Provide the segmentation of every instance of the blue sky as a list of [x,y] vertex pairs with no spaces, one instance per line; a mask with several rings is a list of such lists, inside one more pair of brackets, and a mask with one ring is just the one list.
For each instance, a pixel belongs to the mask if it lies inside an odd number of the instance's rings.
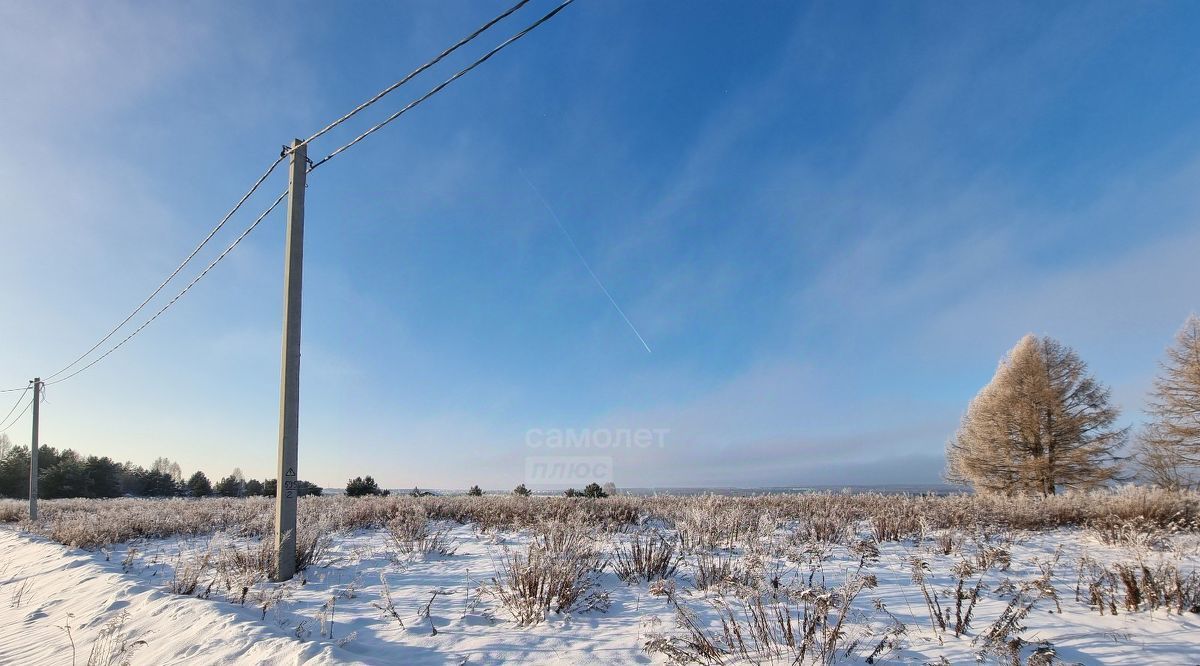
[[[1200,7],[1193,3],[704,3],[579,0],[558,17],[389,127],[311,174],[307,210],[300,475],[328,486],[368,472],[388,486],[509,488],[523,480],[528,429],[670,429],[661,447],[611,451],[618,486],[921,483],[939,479],[945,439],[1004,351],[1026,332],[1051,334],[1077,349],[1135,424],[1163,348],[1196,303],[1200,271],[1200,118]],[[12,3],[0,4],[0,257],[0,375],[9,386],[62,367],[129,312],[194,246],[292,137],[307,136],[503,9],[504,3]],[[238,465],[251,477],[272,475],[277,433],[283,220],[277,212],[170,312],[106,361],[49,391],[43,419],[43,442],[147,463],[160,454],[220,476]],[[484,38],[311,147],[323,155],[554,6],[535,1]],[[596,274],[653,349],[648,353],[592,279],[522,173],[555,210]],[[205,262],[252,219],[242,215],[221,234]],[[257,214],[285,184],[277,177],[248,208]],[[28,443],[27,419],[8,433],[16,443]]]

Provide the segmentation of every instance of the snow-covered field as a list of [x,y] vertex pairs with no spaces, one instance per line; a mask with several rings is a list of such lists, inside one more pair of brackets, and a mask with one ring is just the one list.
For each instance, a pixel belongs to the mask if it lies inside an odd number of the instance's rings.
[[[1118,529],[1106,534],[1082,526],[1038,531],[936,529],[898,540],[878,540],[865,519],[837,539],[813,539],[782,520],[731,538],[727,546],[701,545],[687,527],[648,517],[638,524],[605,529],[580,525],[480,528],[477,524],[430,520],[416,543],[396,539],[399,527],[358,529],[328,535],[311,566],[286,585],[269,584],[255,569],[263,552],[259,538],[231,532],[132,540],[93,550],[67,548],[13,524],[0,531],[0,664],[335,663],[662,663],[689,658],[712,663],[889,663],[1014,663],[1006,651],[1014,648],[1022,663],[1200,664],[1200,584],[1200,537],[1193,531]],[[581,594],[568,610],[521,622],[505,599],[520,591],[504,584],[514,571],[530,571],[530,542],[553,550],[553,565],[569,561]],[[665,580],[625,582],[616,574],[633,541],[669,545],[679,562]],[[1128,588],[1121,572],[1134,576]]]

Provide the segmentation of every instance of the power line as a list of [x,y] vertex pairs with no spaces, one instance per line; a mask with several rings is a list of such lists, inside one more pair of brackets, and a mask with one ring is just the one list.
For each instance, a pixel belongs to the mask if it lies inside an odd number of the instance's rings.
[[[69,364],[47,377],[46,386],[63,382],[87,370],[127,343],[172,306],[242,241],[286,196],[286,190],[198,275],[172,299],[139,327],[115,345],[83,366],[60,378],[54,379],[78,364],[98,349],[130,321],[173,280],[242,207],[294,148],[286,148],[254,184],[187,257],[141,304],[89,349]],[[533,23],[495,47],[468,66],[355,138],[309,166],[310,171],[340,154],[417,106],[527,34],[552,18],[575,0],[566,0]],[[449,55],[525,5],[529,0],[520,1],[403,78],[316,133],[302,143],[307,144],[349,119]],[[0,390],[4,392],[24,390],[29,387]]]
[[221,261],[269,214],[287,197],[286,190],[261,214],[197,276],[173,298],[145,322],[122,340],[111,348],[84,366],[65,376],[54,381],[44,382],[45,385],[52,385],[66,381],[95,365],[124,345],[148,326],[181,298],[213,268]]
[[0,424],[6,422],[8,419],[17,408],[20,404],[24,397],[26,392],[30,389],[28,385],[23,392],[19,395],[17,400],[7,414],[0,420]]
[[575,0],[565,0],[551,11],[527,27],[506,40],[469,65],[429,91],[421,97],[411,102],[390,116],[316,162],[309,168],[310,172],[387,125],[405,113],[439,92],[453,82],[483,63],[502,50],[552,18]]
[[0,428],[0,434],[8,430],[20,420],[29,409],[33,402],[32,398],[26,405],[24,409],[17,416],[14,420],[6,425],[2,428]]
[[[528,3],[530,0],[520,0],[517,4],[495,17],[473,32],[460,40],[398,81],[389,86],[374,96],[303,141],[298,145],[306,145],[315,140],[383,98],[419,74],[433,66],[462,46],[473,40],[481,34]],[[291,146],[288,151],[295,150]]]
[[73,367],[101,346],[113,336],[163,290],[167,284],[177,276],[188,264],[225,225],[229,220],[257,190],[283,160],[285,156],[281,154],[267,169],[237,203],[219,222],[184,260],[179,266],[174,269],[160,285],[127,316],[89,349],[69,364],[47,377],[48,381]]

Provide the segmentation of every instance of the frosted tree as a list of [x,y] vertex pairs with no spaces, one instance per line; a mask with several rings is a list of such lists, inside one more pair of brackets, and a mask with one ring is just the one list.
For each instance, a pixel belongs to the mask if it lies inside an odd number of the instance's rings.
[[974,486],[977,490],[989,492],[1013,492],[1026,490],[1019,482],[1019,458],[1008,440],[1008,430],[1002,391],[1003,383],[1007,376],[1007,366],[1002,363],[993,379],[970,403],[957,431],[947,445],[947,480],[953,483]]
[[177,484],[182,482],[183,478],[181,467],[176,463],[165,457],[159,457],[154,461],[151,470],[170,477],[173,482]]
[[1087,366],[1074,351],[1051,338],[1027,335],[1002,359],[993,378],[971,402],[957,432],[947,444],[947,480],[972,486],[983,492],[1054,495],[1058,488],[1095,488],[1120,477],[1120,461],[1116,454],[1126,441],[1129,430],[1113,427],[1120,412],[1109,404],[1110,391],[1088,374]]
[[1154,385],[1147,410],[1150,420],[1138,436],[1137,462],[1144,475],[1155,484],[1171,489],[1192,488],[1200,486],[1200,319],[1191,314],[1177,334],[1175,344],[1167,349],[1166,356]]

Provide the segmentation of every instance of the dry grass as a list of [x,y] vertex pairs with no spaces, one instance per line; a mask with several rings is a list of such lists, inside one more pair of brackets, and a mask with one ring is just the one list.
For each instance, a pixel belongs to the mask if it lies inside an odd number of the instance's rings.
[[419,505],[398,510],[396,514],[386,525],[389,541],[398,552],[406,554],[413,553],[425,555],[454,555],[458,546],[449,535],[450,530],[433,528],[424,508]]
[[693,556],[693,582],[695,589],[702,591],[713,590],[723,590],[729,587],[749,587],[754,585],[756,580],[753,572],[749,570],[741,558],[731,553],[714,553],[700,552]]
[[107,621],[94,642],[87,661],[87,666],[110,666],[114,664],[130,664],[134,654],[141,648],[147,645],[145,640],[134,640],[125,629],[125,624],[129,616],[128,611],[122,610]]
[[1143,563],[1114,563],[1106,567],[1088,556],[1080,560],[1077,572],[1078,576],[1075,591],[1076,601],[1084,601],[1101,614],[1117,615],[1119,608],[1125,612],[1150,611],[1162,609],[1179,614],[1186,612],[1200,613],[1200,571],[1183,572],[1172,562],[1161,562],[1153,566]]
[[193,595],[200,589],[201,579],[208,571],[213,558],[212,550],[206,550],[197,556],[193,556],[180,552],[172,569],[172,577],[168,584],[168,588],[172,593],[184,595]]
[[607,598],[596,582],[606,563],[587,529],[566,523],[554,522],[542,526],[527,547],[517,550],[506,549],[499,564],[498,573],[486,591],[493,595],[520,626],[539,624],[550,612],[565,613],[607,608]]
[[614,554],[613,567],[618,577],[627,583],[668,579],[674,576],[680,561],[680,557],[672,540],[656,530],[634,534],[627,543],[619,544]]
[[719,621],[719,628],[705,626],[694,612],[674,602],[678,633],[670,636],[659,634],[650,636],[644,646],[645,652],[661,654],[678,663],[725,663],[729,660],[748,663],[832,664],[839,652],[851,653],[857,646],[857,642],[845,643],[853,601],[862,591],[875,585],[874,577],[862,574],[861,568],[848,577],[843,585],[830,589],[822,585],[781,588],[768,592],[750,592],[730,598],[722,594],[707,599]]
[[[746,497],[702,496],[615,497],[599,499],[500,496],[470,497],[301,497],[301,524],[321,518],[332,533],[383,527],[403,514],[423,512],[427,519],[477,524],[481,530],[529,528],[549,521],[586,525],[600,532],[611,532],[652,518],[676,529],[682,553],[731,549],[759,542],[780,527],[798,544],[813,542],[842,543],[857,539],[864,520],[868,531],[879,541],[910,539],[926,531],[953,529],[969,533],[1089,526],[1116,539],[1149,539],[1155,531],[1196,531],[1200,525],[1200,494],[1129,488],[1117,492],[1073,493],[1046,498],[963,495],[946,496],[819,493]],[[42,502],[37,524],[22,522],[26,510],[24,501],[0,499],[0,518],[65,544],[89,549],[133,539],[225,533],[253,538],[272,533],[273,507],[271,498],[139,499],[123,498],[108,500],[51,500]]]
[[296,545],[296,571],[303,571],[323,560],[332,543],[334,532],[335,521],[328,516],[317,514],[298,521]]
[[914,557],[911,562],[912,568],[912,580],[921,590],[935,635],[944,633],[951,629],[956,638],[965,634],[970,628],[976,606],[984,586],[984,576],[987,572],[987,567],[978,568],[966,559],[961,560],[951,569],[955,579],[952,595],[954,604],[942,604],[938,592],[927,583],[926,572],[930,569],[929,564],[920,558]]
[[[1001,586],[1006,589],[1011,587],[1012,597],[997,619],[975,639],[974,643],[978,649],[978,661],[983,661],[989,656],[1003,663],[1021,665],[1020,652],[1029,643],[1019,635],[1025,630],[1024,622],[1037,604],[1047,599],[1054,601],[1057,612],[1061,614],[1057,592],[1052,583],[1053,571],[1057,558],[1042,564],[1042,574],[1035,579],[1016,585]],[[1045,650],[1039,650],[1028,660],[1030,664],[1051,664]]]

